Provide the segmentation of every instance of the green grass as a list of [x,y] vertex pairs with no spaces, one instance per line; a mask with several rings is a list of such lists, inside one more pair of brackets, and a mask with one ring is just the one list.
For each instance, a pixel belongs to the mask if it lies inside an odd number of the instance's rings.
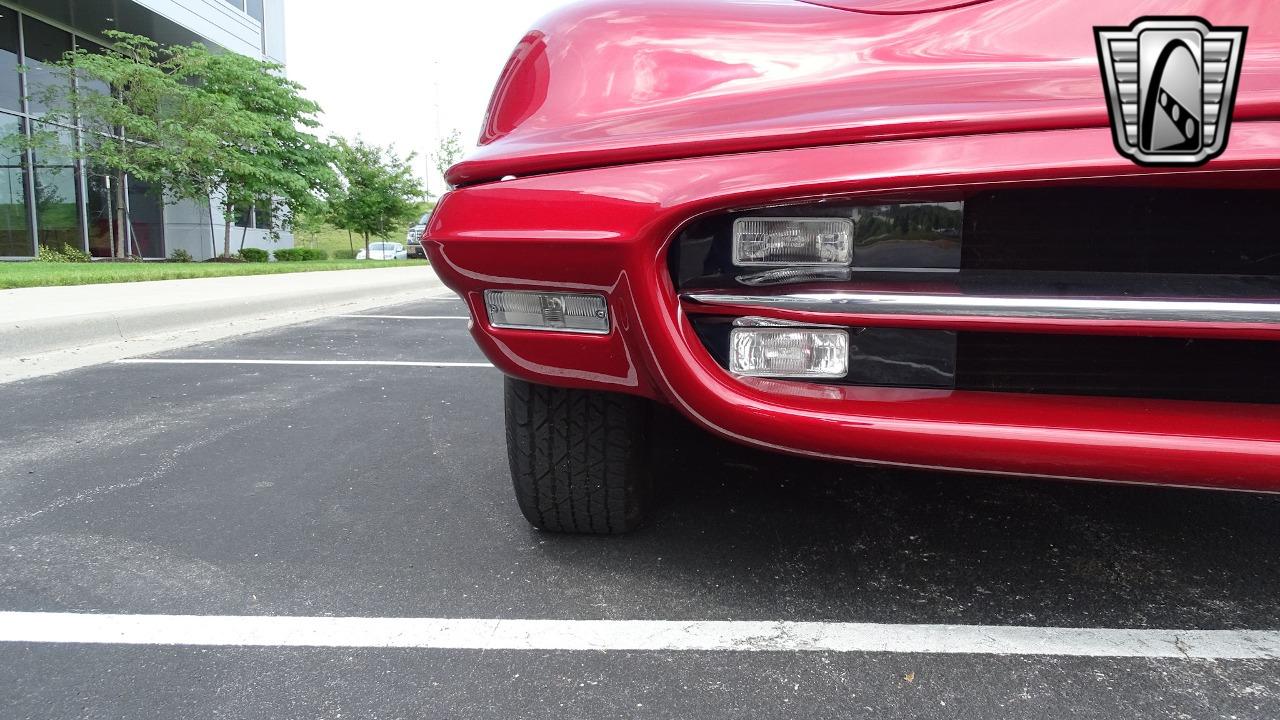
[[254,263],[102,263],[0,262],[0,289],[49,286],[57,286],[234,276],[395,267],[426,264],[421,260],[395,261],[370,261],[334,260],[328,261]]
[[[329,227],[316,231],[294,230],[294,243],[296,247],[305,247],[321,249],[337,257],[334,253],[345,253],[349,255],[353,250],[357,251],[364,248],[364,243],[361,236],[353,234],[349,240],[347,231]],[[370,238],[370,243],[386,241],[404,243],[408,226],[407,222],[405,228],[398,233],[386,238]]]

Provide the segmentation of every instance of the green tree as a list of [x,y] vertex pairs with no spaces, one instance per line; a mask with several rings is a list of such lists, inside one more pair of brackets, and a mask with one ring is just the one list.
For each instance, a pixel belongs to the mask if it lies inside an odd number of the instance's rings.
[[334,164],[341,182],[328,196],[330,220],[335,227],[360,234],[363,238],[367,257],[370,237],[388,238],[393,229],[401,229],[416,213],[423,189],[413,174],[411,166],[414,156],[400,158],[392,147],[383,147],[367,143],[359,138],[349,140],[335,136],[330,140],[334,151]]
[[463,154],[461,142],[461,134],[459,130],[453,128],[445,137],[440,139],[436,151],[430,155],[434,166],[442,178],[446,175],[447,170],[459,161]]
[[204,126],[214,109],[189,81],[180,52],[167,49],[144,37],[108,31],[112,44],[101,52],[76,51],[68,54],[55,66],[62,82],[51,83],[41,98],[48,109],[43,118],[50,123],[70,126],[78,123],[84,128],[82,146],[72,149],[63,133],[44,129],[31,134],[35,153],[63,156],[70,152],[87,161],[93,172],[114,179],[110,184],[115,212],[108,217],[115,256],[130,255],[124,197],[125,174],[163,188],[168,200],[208,198],[213,186],[211,167],[221,155],[221,140]]
[[[294,213],[313,203],[334,183],[329,148],[309,131],[317,126],[318,106],[302,96],[302,88],[285,77],[281,66],[232,53],[215,53],[200,45],[164,47],[146,38],[108,30],[111,45],[102,52],[79,50],[67,54],[57,66],[68,82],[56,83],[46,92],[47,120],[65,125],[80,124],[85,142],[75,152],[96,171],[115,176],[117,219],[120,255],[127,255],[122,178],[127,174],[162,189],[167,200],[219,198],[225,216],[223,254],[230,255],[235,209],[257,203],[267,204],[276,223],[273,233],[290,223]],[[35,133],[32,140],[38,152],[60,146],[56,133]]]
[[332,168],[333,150],[310,131],[318,127],[319,106],[302,96],[303,87],[285,78],[282,66],[233,53],[210,53],[206,51],[187,54],[193,78],[197,79],[197,91],[221,108],[221,115],[210,123],[222,137],[221,161],[213,168],[214,183],[221,191],[221,203],[224,216],[224,255],[230,255],[232,228],[237,209],[253,206],[269,210],[273,220],[272,235],[277,236],[280,228],[291,226],[295,214],[314,206],[337,183]]

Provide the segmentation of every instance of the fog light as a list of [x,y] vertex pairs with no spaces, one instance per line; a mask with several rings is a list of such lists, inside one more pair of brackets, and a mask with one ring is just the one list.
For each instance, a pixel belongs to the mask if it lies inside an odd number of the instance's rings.
[[841,329],[790,327],[741,327],[732,329],[730,340],[730,370],[736,374],[759,377],[824,378],[841,378],[847,375],[849,341],[847,332]]
[[737,266],[781,265],[850,265],[853,258],[853,224],[851,220],[838,218],[738,218],[734,223],[732,260]]
[[487,290],[484,295],[490,324],[494,327],[602,334],[609,333],[609,319],[605,297],[597,295]]

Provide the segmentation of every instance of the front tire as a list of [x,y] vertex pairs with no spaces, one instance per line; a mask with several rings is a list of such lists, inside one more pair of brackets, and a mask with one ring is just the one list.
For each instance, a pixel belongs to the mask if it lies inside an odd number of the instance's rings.
[[534,527],[551,532],[608,535],[627,533],[642,524],[651,503],[650,442],[652,407],[645,399],[620,394],[550,387],[507,377],[505,384],[505,415],[508,453],[517,502],[524,516]]

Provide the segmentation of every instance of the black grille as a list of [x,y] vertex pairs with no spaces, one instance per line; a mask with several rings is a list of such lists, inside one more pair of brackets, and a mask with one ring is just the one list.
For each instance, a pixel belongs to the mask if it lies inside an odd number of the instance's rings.
[[966,390],[1265,403],[1280,403],[1280,343],[1261,341],[979,333],[959,333],[956,349],[956,388]]
[[1096,188],[1045,188],[981,193],[965,200],[961,268],[979,270],[1030,270],[1195,274],[1280,275],[1280,194],[1273,191],[1179,189]]
[[[669,264],[677,287],[686,292],[725,290],[744,295],[794,292],[786,286],[815,285],[830,291],[907,287],[906,292],[968,293],[977,288],[1029,297],[1138,297],[1275,301],[1280,274],[1280,192],[1264,190],[1111,187],[1046,187],[976,193],[963,198],[962,219],[956,197],[914,197],[860,204],[835,202],[729,213],[692,222],[673,245]],[[951,387],[962,390],[1280,404],[1280,341],[1261,340],[851,328],[851,373],[843,384],[903,387]],[[857,227],[853,267],[814,271],[736,268],[730,260],[732,218],[760,214],[850,217]],[[711,353],[724,363],[730,318],[696,315],[691,318]]]

